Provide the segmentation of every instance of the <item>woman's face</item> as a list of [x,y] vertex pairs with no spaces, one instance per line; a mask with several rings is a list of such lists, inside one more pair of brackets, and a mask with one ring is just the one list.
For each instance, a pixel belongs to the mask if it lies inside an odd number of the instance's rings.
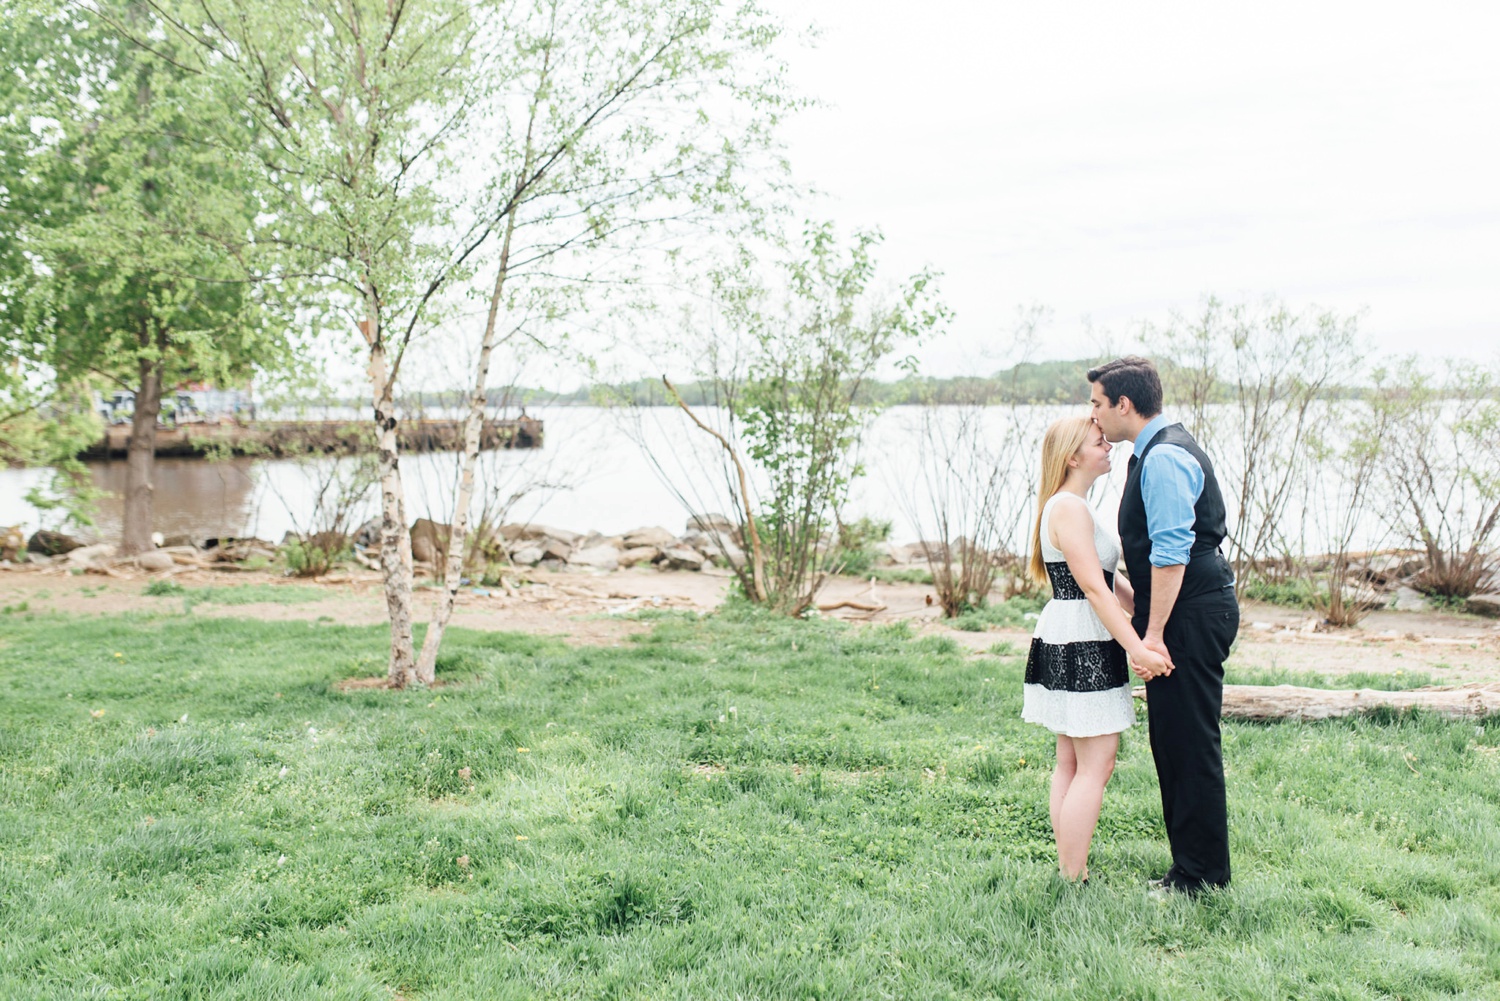
[[1105,438],[1104,433],[1095,425],[1089,429],[1084,443],[1075,455],[1078,462],[1077,468],[1083,473],[1092,477],[1107,475],[1111,470],[1110,455],[1113,447]]

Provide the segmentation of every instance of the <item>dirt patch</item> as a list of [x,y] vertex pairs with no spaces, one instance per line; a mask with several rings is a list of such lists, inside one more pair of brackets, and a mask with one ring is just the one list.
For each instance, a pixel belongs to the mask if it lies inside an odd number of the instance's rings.
[[[0,607],[71,615],[147,613],[378,625],[387,621],[381,578],[374,572],[346,573],[319,580],[293,580],[265,571],[222,572],[185,568],[170,577],[190,594],[154,596],[143,593],[155,578],[140,573],[70,574],[64,568],[12,566],[0,573]],[[1230,664],[1240,668],[1318,674],[1331,678],[1358,672],[1429,675],[1436,684],[1460,684],[1500,679],[1500,622],[1438,611],[1375,611],[1355,629],[1321,632],[1308,612],[1249,602],[1243,608],[1241,633]],[[512,589],[467,587],[459,591],[452,624],[473,629],[548,635],[576,645],[616,645],[652,628],[652,611],[710,612],[723,601],[732,579],[727,572],[660,571],[640,567],[612,572],[530,572],[530,583]],[[928,584],[884,584],[842,577],[829,582],[819,596],[820,603],[852,602],[885,607],[875,613],[845,607],[826,614],[853,623],[910,622],[920,635],[943,636],[976,653],[1007,643],[1018,654],[1029,647],[1030,632],[1019,628],[967,633],[944,625]],[[426,620],[434,592],[417,589],[417,621]],[[279,599],[239,603],[239,596],[269,594]],[[223,589],[219,599],[198,595],[204,588]],[[268,587],[291,588],[283,595],[265,591]]]
[[389,678],[384,676],[378,677],[365,677],[347,678],[337,682],[332,686],[334,690],[343,693],[360,690],[386,690],[392,687]]

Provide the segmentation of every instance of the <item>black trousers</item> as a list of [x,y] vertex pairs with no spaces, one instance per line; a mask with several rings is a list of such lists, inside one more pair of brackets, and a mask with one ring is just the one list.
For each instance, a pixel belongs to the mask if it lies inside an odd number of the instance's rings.
[[[1150,744],[1159,780],[1164,822],[1174,860],[1166,880],[1172,886],[1191,891],[1207,886],[1224,886],[1230,879],[1227,809],[1220,731],[1224,664],[1239,627],[1239,612],[1233,587],[1177,600],[1163,636],[1175,670],[1169,675],[1151,680],[1146,686]],[[1143,617],[1134,623],[1143,636],[1146,623]]]

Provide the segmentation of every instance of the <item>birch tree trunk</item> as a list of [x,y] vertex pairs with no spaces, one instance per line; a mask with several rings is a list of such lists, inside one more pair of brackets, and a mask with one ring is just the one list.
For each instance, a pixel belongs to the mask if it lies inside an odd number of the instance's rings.
[[127,470],[123,517],[123,535],[120,552],[127,555],[145,552],[155,548],[151,537],[154,506],[154,465],[156,426],[160,413],[163,370],[161,359],[143,358],[139,362],[139,384],[136,393],[131,435],[127,449]]
[[411,545],[404,508],[404,492],[400,474],[397,432],[398,423],[394,403],[394,382],[390,373],[385,342],[380,330],[378,310],[373,305],[367,310],[366,337],[370,345],[369,375],[373,400],[382,506],[381,537],[381,559],[390,627],[391,644],[387,683],[393,688],[401,688],[416,680],[413,637]]
[[465,557],[469,515],[486,403],[486,384],[498,328],[498,315],[503,296],[515,223],[515,210],[508,215],[498,270],[489,306],[486,325],[476,368],[475,380],[464,430],[464,457],[450,534],[444,585],[435,601],[432,616],[416,666],[415,680],[428,686],[434,682],[436,659],[455,603]]

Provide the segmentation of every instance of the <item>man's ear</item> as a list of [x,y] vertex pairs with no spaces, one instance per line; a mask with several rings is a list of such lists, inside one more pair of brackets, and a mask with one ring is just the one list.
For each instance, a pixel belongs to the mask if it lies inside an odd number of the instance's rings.
[[1117,400],[1115,407],[1124,414],[1132,414],[1136,412],[1133,402],[1129,397],[1122,394]]

